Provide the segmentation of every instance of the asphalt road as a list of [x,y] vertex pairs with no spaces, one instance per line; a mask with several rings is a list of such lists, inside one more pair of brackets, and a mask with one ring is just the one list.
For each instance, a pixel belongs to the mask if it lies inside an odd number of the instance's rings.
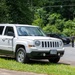
[[64,53],[63,58],[62,56],[59,62],[71,65],[74,65],[75,67],[75,43],[73,48],[72,45],[72,44],[67,44],[69,45],[64,45],[65,51],[65,55]]

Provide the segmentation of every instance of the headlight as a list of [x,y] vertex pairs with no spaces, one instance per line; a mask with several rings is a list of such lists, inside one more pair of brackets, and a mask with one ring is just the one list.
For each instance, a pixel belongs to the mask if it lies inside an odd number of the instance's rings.
[[35,41],[35,45],[38,46],[40,45],[40,41],[36,40],[38,41]]

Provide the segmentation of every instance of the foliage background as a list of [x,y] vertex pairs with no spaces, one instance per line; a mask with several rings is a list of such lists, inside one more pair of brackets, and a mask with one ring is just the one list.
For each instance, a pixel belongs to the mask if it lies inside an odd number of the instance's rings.
[[24,24],[28,24],[37,25],[41,27],[44,31],[44,32],[49,33],[57,33],[55,32],[65,34],[68,36],[74,36],[75,34],[75,0],[0,0],[0,23],[11,23]]

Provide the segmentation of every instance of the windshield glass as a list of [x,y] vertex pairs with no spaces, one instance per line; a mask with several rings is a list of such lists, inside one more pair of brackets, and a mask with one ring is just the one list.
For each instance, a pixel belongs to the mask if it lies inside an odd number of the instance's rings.
[[59,35],[61,38],[65,38],[66,36],[67,35],[60,34]]
[[17,31],[19,36],[45,36],[45,35],[39,27],[34,27],[22,26],[17,26]]

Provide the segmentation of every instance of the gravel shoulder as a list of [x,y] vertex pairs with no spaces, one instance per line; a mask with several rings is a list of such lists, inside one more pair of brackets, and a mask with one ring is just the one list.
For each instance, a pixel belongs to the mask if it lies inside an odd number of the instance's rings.
[[45,74],[39,74],[28,72],[23,72],[10,70],[2,69],[0,69],[0,75],[47,75]]

